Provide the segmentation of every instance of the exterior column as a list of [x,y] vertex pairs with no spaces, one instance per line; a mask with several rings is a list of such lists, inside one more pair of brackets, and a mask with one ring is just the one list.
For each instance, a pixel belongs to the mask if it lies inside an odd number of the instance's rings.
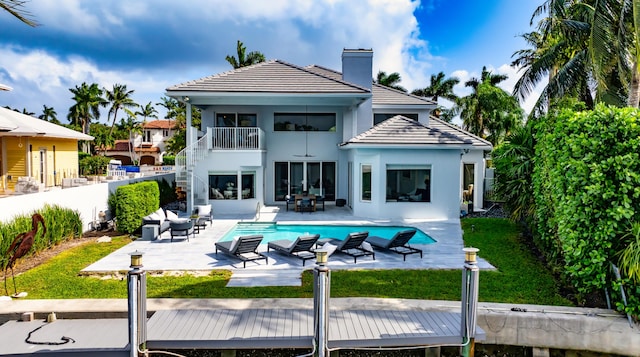
[[192,141],[192,109],[191,105],[188,100],[188,97],[185,98],[186,110],[186,133],[185,144],[188,149],[186,152],[186,161],[187,163],[186,168],[188,177],[187,194],[187,199],[186,212],[190,214],[193,210],[195,198],[192,185],[194,181],[194,175],[193,171],[194,161],[193,163],[194,157],[193,152],[191,147]]

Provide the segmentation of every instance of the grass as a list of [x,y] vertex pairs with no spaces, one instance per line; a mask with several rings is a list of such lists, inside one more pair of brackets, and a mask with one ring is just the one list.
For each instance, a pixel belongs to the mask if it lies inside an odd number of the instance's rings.
[[[483,218],[463,220],[465,246],[473,246],[480,249],[479,255],[498,268],[498,272],[480,271],[480,301],[512,303],[524,303],[554,305],[572,305],[558,293],[558,288],[552,274],[518,241],[519,233],[516,226],[507,220]],[[77,275],[80,270],[129,242],[128,238],[120,237],[107,244],[89,244],[65,251],[44,264],[15,277],[19,290],[30,292],[27,298],[36,299],[110,298],[126,298],[126,279],[102,279]],[[331,297],[376,297],[422,299],[460,300],[461,270],[360,270],[356,271],[332,271]],[[218,270],[205,277],[186,276],[148,276],[147,297],[155,298],[311,298],[313,289],[313,276],[310,271],[304,272],[301,287],[225,287],[230,275],[230,271]]]

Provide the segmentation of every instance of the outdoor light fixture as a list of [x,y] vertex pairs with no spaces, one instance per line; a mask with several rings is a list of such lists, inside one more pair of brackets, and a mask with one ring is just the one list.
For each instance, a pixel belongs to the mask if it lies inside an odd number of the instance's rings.
[[465,254],[465,262],[475,263],[476,261],[477,253],[479,250],[478,248],[468,247],[467,248],[463,248],[463,250]]
[[131,256],[131,263],[130,268],[138,268],[142,267],[142,255],[145,253],[137,251],[135,251],[128,254]]
[[187,102],[191,101],[190,100],[189,96],[183,96],[182,99],[183,97],[183,101]]
[[324,249],[317,249],[315,250],[316,256],[316,260],[318,264],[326,264],[328,260],[328,251]]

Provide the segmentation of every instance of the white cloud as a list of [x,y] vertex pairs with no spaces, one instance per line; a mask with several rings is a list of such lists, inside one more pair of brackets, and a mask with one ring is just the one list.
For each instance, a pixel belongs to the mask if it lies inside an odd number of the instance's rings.
[[[4,73],[2,81],[7,84],[14,87],[11,97],[0,97],[3,101],[1,105],[8,105],[14,108],[26,108],[32,111],[36,111],[44,105],[53,106],[61,118],[72,104],[69,88],[79,86],[82,82],[96,83],[102,88],[110,88],[116,83],[126,84],[129,89],[134,89],[133,99],[143,104],[150,101],[154,103],[158,102],[166,87],[174,81],[158,80],[151,73],[138,70],[129,72],[102,70],[86,59],[78,57],[71,57],[67,59],[62,59],[42,51],[26,51],[13,47],[0,47],[0,74]],[[7,98],[12,100],[5,104]]]

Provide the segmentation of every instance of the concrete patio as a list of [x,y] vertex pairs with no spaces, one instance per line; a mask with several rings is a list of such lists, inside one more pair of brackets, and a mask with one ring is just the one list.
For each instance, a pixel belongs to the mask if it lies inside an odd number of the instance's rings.
[[[187,272],[193,274],[206,274],[215,269],[227,269],[232,271],[232,277],[227,286],[301,286],[301,271],[313,268],[314,264],[310,260],[304,268],[300,259],[283,255],[274,251],[267,252],[266,244],[261,245],[259,251],[264,252],[270,258],[267,265],[264,261],[248,262],[246,268],[242,268],[242,261],[221,253],[216,255],[214,244],[239,222],[265,222],[317,224],[379,225],[404,225],[419,228],[437,241],[435,244],[414,245],[424,251],[423,259],[417,254],[407,256],[405,262],[399,254],[377,251],[375,261],[368,257],[361,257],[355,265],[352,257],[337,252],[329,257],[329,267],[334,270],[343,269],[461,269],[464,261],[462,233],[459,220],[441,221],[410,221],[376,220],[353,216],[348,208],[327,205],[326,210],[311,213],[287,212],[284,207],[262,207],[258,218],[251,216],[226,215],[215,212],[213,223],[188,240],[180,239],[170,242],[170,232],[164,232],[158,240],[138,239],[84,269],[83,273],[108,274],[129,271],[130,253],[136,251],[143,252],[143,265],[145,270],[151,272]],[[480,251],[479,268],[484,269],[495,269],[482,258]]]

